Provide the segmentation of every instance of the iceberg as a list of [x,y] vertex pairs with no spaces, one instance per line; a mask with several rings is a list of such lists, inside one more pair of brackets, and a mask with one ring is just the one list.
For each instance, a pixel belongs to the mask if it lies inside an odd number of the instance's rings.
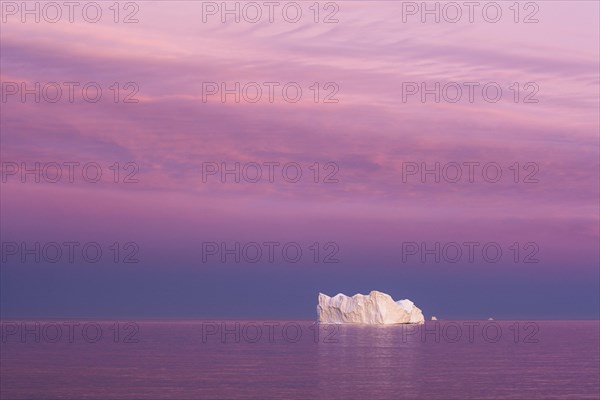
[[390,295],[377,291],[372,291],[367,295],[357,294],[351,297],[341,294],[331,297],[319,292],[317,310],[319,322],[331,324],[361,324],[378,325],[401,324],[424,324],[424,317],[422,311],[411,301],[407,299],[395,302]]

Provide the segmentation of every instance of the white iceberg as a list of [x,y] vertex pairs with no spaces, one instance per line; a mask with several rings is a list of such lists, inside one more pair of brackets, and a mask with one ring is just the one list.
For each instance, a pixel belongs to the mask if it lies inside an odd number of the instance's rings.
[[319,292],[317,311],[318,315],[318,319],[320,323],[340,324],[364,324],[377,325],[400,324],[424,324],[424,317],[422,311],[411,301],[406,299],[395,302],[390,295],[377,291],[371,291],[369,295],[356,294],[352,298],[340,293],[333,297],[331,297]]
[[438,320],[436,316],[432,316],[431,319],[433,321],[437,321]]

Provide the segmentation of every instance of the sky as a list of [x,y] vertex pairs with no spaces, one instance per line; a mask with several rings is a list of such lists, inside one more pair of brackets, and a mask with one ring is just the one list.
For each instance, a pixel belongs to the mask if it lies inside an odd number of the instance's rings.
[[497,2],[502,14],[475,8],[470,23],[466,7],[455,23],[454,10],[440,4],[440,23],[417,8],[421,2],[336,1],[332,2],[279,2],[270,21],[268,8],[257,1],[261,17],[245,3],[227,2],[230,11],[239,6],[240,18],[223,12],[221,2],[163,1],[120,2],[117,14],[112,2],[97,2],[95,8],[68,10],[39,6],[39,22],[21,9],[21,2],[1,2],[0,230],[2,246],[0,309],[3,317],[315,319],[318,293],[350,295],[378,290],[414,301],[429,318],[598,319],[600,311],[599,120],[600,57],[599,4],[593,1],[520,1],[517,15],[512,2]]

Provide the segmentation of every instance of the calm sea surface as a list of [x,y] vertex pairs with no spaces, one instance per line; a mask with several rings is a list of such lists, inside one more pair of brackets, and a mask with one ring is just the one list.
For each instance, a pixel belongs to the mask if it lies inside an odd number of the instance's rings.
[[600,321],[437,321],[418,327],[371,327],[316,325],[308,321],[130,321],[2,321],[2,337],[0,357],[0,399],[380,399],[600,399]]

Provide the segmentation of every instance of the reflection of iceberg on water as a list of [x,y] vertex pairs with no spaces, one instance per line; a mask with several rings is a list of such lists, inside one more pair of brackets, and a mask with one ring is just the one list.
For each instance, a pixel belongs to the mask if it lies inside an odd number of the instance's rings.
[[424,323],[424,317],[422,311],[411,301],[406,299],[395,302],[390,295],[376,291],[371,291],[369,295],[356,294],[352,298],[340,293],[332,297],[319,293],[317,310],[319,322],[323,323],[340,324],[362,324],[377,325],[400,324],[420,324]]

